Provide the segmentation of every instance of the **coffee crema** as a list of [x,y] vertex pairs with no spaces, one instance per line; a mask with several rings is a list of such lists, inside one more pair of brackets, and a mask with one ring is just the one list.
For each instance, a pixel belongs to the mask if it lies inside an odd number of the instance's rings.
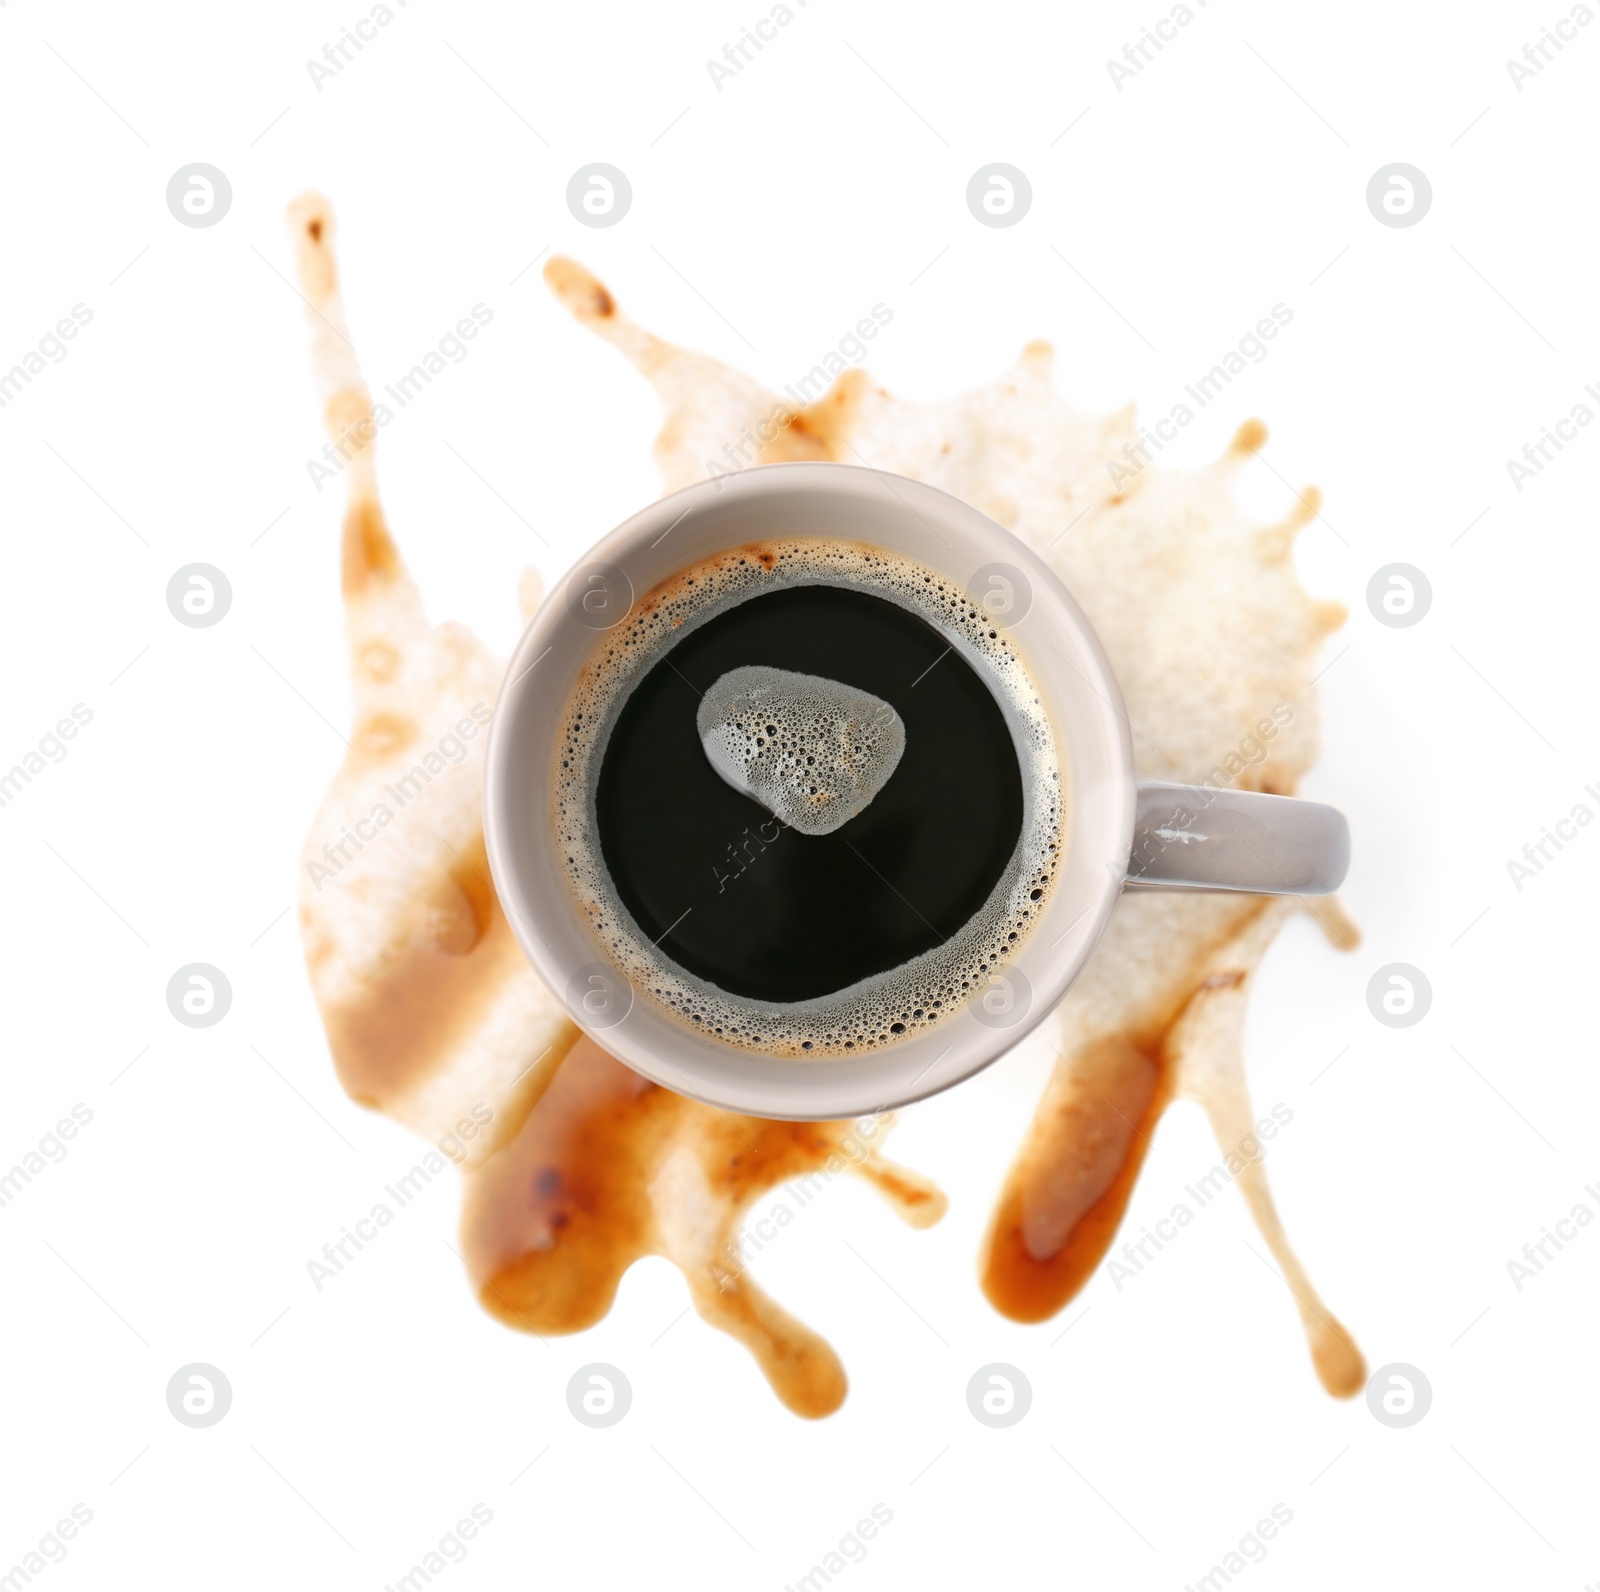
[[754,798],[782,823],[810,835],[830,834],[861,813],[895,772],[904,750],[905,726],[888,702],[828,679],[759,665],[744,665],[726,672],[702,697],[695,721],[707,759],[727,784]]
[[[1039,691],[1008,634],[955,581],[901,554],[839,538],[781,538],[731,549],[677,573],[643,597],[601,641],[568,702],[553,785],[554,828],[569,888],[608,959],[634,986],[686,1026],[741,1049],[786,1057],[838,1058],[899,1043],[961,1010],[1013,958],[1043,912],[1057,875],[1065,814],[1058,749]],[[728,666],[804,669],[884,699],[908,716],[904,760],[866,810],[832,834],[810,835],[784,825],[718,775],[698,741],[696,707]],[[674,799],[692,833],[718,835],[716,855],[690,849],[664,857],[681,881],[676,891],[627,862],[677,844],[669,809]],[[764,914],[749,883],[723,923],[711,916],[742,887],[732,859],[773,870],[784,866],[793,897]],[[914,881],[892,875],[917,848],[922,803],[953,843],[921,851],[924,900]],[[748,942],[731,963],[707,925],[732,933],[741,913]],[[944,737],[916,726],[942,692]],[[807,647],[815,619],[834,626],[832,651]],[[681,696],[669,709],[684,722],[660,739],[663,691]],[[882,948],[856,920],[882,910]],[[835,875],[855,867],[859,901]],[[885,669],[915,659],[922,680]],[[662,783],[671,772],[696,787],[676,793]],[[704,886],[682,888],[691,868]]]

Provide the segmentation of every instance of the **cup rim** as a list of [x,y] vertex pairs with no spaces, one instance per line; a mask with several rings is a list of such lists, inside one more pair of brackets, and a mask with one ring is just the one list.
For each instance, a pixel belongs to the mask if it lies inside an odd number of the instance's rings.
[[[1013,533],[962,500],[925,483],[863,466],[805,460],[753,467],[669,493],[632,516],[586,552],[547,593],[509,660],[491,721],[485,760],[484,825],[490,872],[513,933],[535,971],[580,1029],[616,1058],[658,1085],[719,1108],[777,1120],[835,1120],[893,1109],[963,1082],[1016,1046],[1050,1014],[1092,955],[1122,890],[1133,833],[1136,781],[1131,732],[1119,685],[1089,620],[1053,571]],[[575,623],[567,599],[596,564],[624,574],[632,603],[671,575],[730,547],[795,535],[864,542],[913,557],[966,586],[982,566],[1002,561],[1023,573],[1031,589],[1031,606],[1011,633],[1046,702],[1063,769],[1065,822],[1059,874],[1043,915],[1015,955],[1026,1004],[1005,1027],[988,1026],[967,1008],[897,1044],[839,1059],[802,1060],[758,1055],[696,1032],[638,991],[619,1017],[597,1026],[566,995],[576,973],[611,960],[584,920],[557,866],[550,803],[554,733],[582,669],[607,632]]]

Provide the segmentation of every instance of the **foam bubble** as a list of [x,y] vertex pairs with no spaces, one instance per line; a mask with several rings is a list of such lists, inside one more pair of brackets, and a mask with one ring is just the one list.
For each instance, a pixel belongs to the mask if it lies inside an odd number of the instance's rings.
[[823,677],[764,666],[744,666],[725,673],[704,695],[697,713],[697,727],[710,764],[727,784],[753,797],[781,822],[808,835],[830,834],[866,809],[897,768],[905,746],[905,727],[891,705],[869,693]]
[[[675,575],[645,595],[605,637],[581,673],[564,717],[562,754],[553,770],[554,838],[568,884],[602,951],[640,992],[691,1030],[758,1055],[835,1060],[901,1043],[960,1011],[1017,952],[1043,914],[1057,879],[1064,822],[1061,770],[1055,737],[1039,691],[1009,636],[956,582],[909,558],[853,541],[794,538],[757,543],[717,555]],[[941,945],[832,994],[792,1003],[753,1000],[723,990],[683,968],[646,936],[622,902],[603,862],[594,795],[611,729],[634,686],[685,635],[733,606],[773,591],[817,583],[859,590],[895,603],[933,625],[985,680],[1005,715],[1022,773],[1024,819],[1015,849],[983,908]],[[805,681],[819,679],[775,670],[741,669],[722,679],[760,673]],[[849,689],[822,679],[830,693]]]

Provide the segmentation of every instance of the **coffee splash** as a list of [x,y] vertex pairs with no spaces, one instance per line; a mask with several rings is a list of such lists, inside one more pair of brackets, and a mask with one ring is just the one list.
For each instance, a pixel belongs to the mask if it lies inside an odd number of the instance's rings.
[[[749,1346],[782,1400],[801,1415],[825,1415],[843,1400],[844,1375],[830,1348],[730,1266],[741,1216],[767,1188],[812,1171],[851,1170],[871,1181],[914,1227],[938,1221],[945,1199],[929,1182],[880,1158],[881,1124],[780,1124],[720,1113],[641,1080],[580,1035],[519,954],[485,864],[481,826],[482,738],[467,733],[477,703],[493,703],[502,665],[462,626],[430,626],[379,508],[372,456],[377,427],[340,306],[328,203],[308,194],[290,212],[329,436],[349,461],[342,562],[355,713],[350,749],[306,843],[301,915],[309,971],[342,1083],[351,1096],[436,1140],[489,1108],[490,1126],[465,1153],[464,1249],[485,1307],[511,1325],[538,1332],[577,1331],[602,1317],[633,1258],[662,1253],[684,1269],[699,1314]],[[1141,777],[1198,782],[1220,766],[1242,787],[1289,794],[1318,751],[1312,659],[1343,610],[1308,599],[1287,562],[1294,533],[1316,513],[1313,493],[1283,526],[1248,526],[1233,499],[1230,472],[1265,436],[1247,425],[1217,465],[1188,475],[1146,468],[1126,492],[1109,491],[1103,461],[1137,440],[1132,414],[1086,420],[1050,392],[1050,349],[1030,344],[1016,370],[989,387],[940,405],[906,405],[852,370],[817,404],[797,410],[719,362],[674,348],[627,322],[604,287],[578,265],[557,258],[545,279],[577,318],[613,343],[658,387],[668,415],[653,449],[669,491],[705,476],[708,461],[833,458],[919,477],[968,500],[1027,539],[1060,570],[1104,640],[1127,696]],[[1312,910],[1336,945],[1353,946],[1356,934],[1335,903],[1129,893],[1059,1018],[1058,1065],[995,1213],[981,1266],[985,1291],[1014,1320],[1043,1320],[1082,1286],[1109,1246],[1161,1111],[1175,1097],[1200,1101],[1225,1146],[1251,1131],[1241,1035],[1251,975],[1288,912]],[[1316,1295],[1285,1238],[1259,1165],[1237,1179],[1295,1294],[1325,1386],[1347,1396],[1364,1380],[1359,1352]],[[1241,736],[1274,703],[1292,703],[1296,716],[1257,764],[1234,752]],[[523,578],[523,612],[537,605],[537,578]]]
[[586,1037],[576,1043],[516,1138],[470,1179],[462,1224],[466,1263],[480,1279],[480,1302],[506,1324],[537,1332],[567,1332],[594,1325],[608,1312],[625,1269],[646,1254],[664,1255],[683,1271],[699,1316],[747,1346],[786,1406],[805,1417],[830,1414],[847,1391],[844,1369],[828,1344],[752,1284],[744,1274],[738,1238],[739,1217],[762,1192],[793,1178],[814,1193],[822,1177],[849,1169],[868,1179],[912,1227],[930,1226],[945,1210],[944,1196],[923,1178],[886,1162],[867,1147],[887,1126],[881,1117],[860,1124],[776,1122],[717,1112],[651,1083],[622,1065]]
[[[1248,522],[1235,497],[1235,472],[1266,441],[1265,427],[1248,421],[1213,465],[1184,473],[1148,463],[1127,481],[1126,460],[1150,457],[1131,408],[1103,419],[1080,415],[1052,390],[1053,350],[1032,342],[1014,369],[989,385],[940,403],[917,404],[894,398],[859,368],[844,372],[820,401],[801,409],[710,359],[674,348],[631,323],[591,273],[560,257],[545,267],[546,282],[579,321],[618,348],[656,388],[667,412],[653,451],[668,491],[751,464],[818,458],[863,465],[926,481],[985,511],[1032,546],[1059,573],[1094,625],[1124,690],[1140,778],[1291,794],[1319,754],[1319,715],[1314,680],[1320,645],[1346,618],[1340,604],[1314,601],[1299,585],[1290,558],[1294,536],[1317,516],[1320,495],[1308,488],[1281,524]],[[1353,949],[1359,936],[1336,901],[1126,891],[1098,951],[1055,1017],[1057,1066],[1002,1193],[979,1261],[984,1292],[1005,1316],[1033,1322],[1058,1312],[1085,1283],[1110,1247],[1161,1112],[1176,1098],[1199,1102],[1226,1151],[1253,1131],[1244,1067],[1243,1026],[1253,977],[1278,929],[1293,911],[1310,912],[1335,947]],[[1251,1213],[1288,1281],[1323,1385],[1338,1397],[1354,1395],[1366,1379],[1360,1351],[1320,1299],[1288,1242],[1259,1163],[1237,1176]],[[1293,714],[1272,739],[1254,739],[1254,727],[1287,704]],[[1112,484],[1107,460],[1122,464],[1123,487]]]
[[[374,462],[378,422],[347,331],[333,252],[334,218],[324,198],[306,194],[289,213],[327,432],[348,465],[341,566],[354,707],[348,750],[304,845],[300,916],[308,969],[341,1083],[355,1101],[390,1115],[435,1143],[454,1136],[466,1176],[462,1250],[484,1306],[508,1324],[541,1334],[579,1331],[606,1314],[624,1269],[643,1254],[662,1254],[682,1269],[700,1315],[748,1347],[784,1403],[804,1417],[831,1414],[846,1394],[845,1374],[831,1347],[758,1289],[736,1260],[741,1217],[764,1192],[789,1179],[849,1171],[873,1184],[911,1226],[931,1226],[947,1204],[933,1184],[881,1157],[888,1117],[861,1123],[776,1123],[719,1112],[646,1082],[585,1040],[522,957],[489,876],[482,829],[483,733],[505,665],[461,625],[432,625],[389,532],[378,498]],[[525,617],[538,605],[538,578],[529,572],[520,585]]]

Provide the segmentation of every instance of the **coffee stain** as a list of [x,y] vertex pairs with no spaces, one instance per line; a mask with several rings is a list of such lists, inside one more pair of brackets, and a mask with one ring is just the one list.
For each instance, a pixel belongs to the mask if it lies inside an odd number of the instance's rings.
[[[619,349],[655,386],[667,413],[653,450],[668,490],[765,462],[822,457],[928,481],[986,512],[1026,541],[1059,573],[1094,624],[1124,691],[1140,778],[1292,794],[1321,749],[1315,675],[1321,642],[1346,619],[1340,604],[1313,600],[1298,584],[1290,556],[1295,537],[1320,514],[1320,493],[1308,487],[1277,525],[1251,523],[1236,502],[1235,474],[1268,440],[1260,420],[1246,420],[1214,463],[1192,472],[1162,468],[1130,409],[1104,418],[1081,415],[1053,391],[1053,349],[1043,341],[1028,344],[1015,368],[987,386],[939,403],[898,400],[860,369],[812,371],[800,391],[828,390],[799,407],[735,372],[641,332],[583,267],[555,258],[545,280],[587,326]],[[1199,1103],[1225,1152],[1253,1130],[1244,1066],[1243,1027],[1254,972],[1286,918],[1307,911],[1336,948],[1353,949],[1359,935],[1336,900],[1126,891],[1092,960],[1054,1018],[1057,1063],[993,1214],[978,1266],[984,1291],[1002,1315],[1037,1322],[1057,1313],[1093,1275],[1114,1238],[1161,1115],[1175,1099]],[[1350,1335],[1324,1305],[1288,1241],[1259,1162],[1235,1179],[1288,1287],[1323,1385],[1338,1397],[1360,1391],[1366,1370]],[[609,306],[603,321],[581,311],[598,291]],[[1236,750],[1266,722],[1274,732],[1252,741],[1260,756]],[[1286,725],[1270,719],[1278,704],[1293,710]]]
[[[1191,966],[1159,994],[1160,1004],[1130,1029],[1111,1000],[1095,1011],[1095,989],[1063,1015],[1056,1067],[993,1214],[979,1263],[983,1289],[997,1309],[1014,1320],[1038,1322],[1058,1314],[1093,1275],[1114,1239],[1159,1120],[1173,1099],[1189,1099],[1201,1105],[1225,1154],[1255,1140],[1255,1122],[1242,1068],[1243,1031],[1251,976],[1296,902],[1234,897],[1214,918]],[[1335,1396],[1352,1396],[1365,1384],[1365,1364],[1350,1335],[1325,1306],[1287,1240],[1259,1159],[1245,1158],[1235,1180],[1292,1293],[1320,1380]],[[1134,954],[1142,925],[1133,914],[1119,914],[1085,978],[1115,957]],[[1341,914],[1325,918],[1333,944],[1346,948],[1355,941]]]
[[[847,1170],[868,1180],[913,1227],[938,1221],[946,1200],[930,1182],[882,1159],[877,1141],[888,1123],[775,1123],[721,1113],[640,1079],[580,1033],[519,954],[483,861],[481,708],[494,702],[504,664],[460,625],[430,626],[377,499],[373,408],[344,321],[328,202],[306,194],[289,212],[327,430],[348,484],[340,566],[352,670],[353,736],[305,844],[300,914],[309,974],[341,1081],[351,1096],[436,1142],[489,1111],[489,1130],[464,1145],[463,1249],[486,1310],[535,1333],[580,1331],[607,1313],[625,1269],[643,1255],[664,1255],[682,1269],[700,1316],[747,1346],[785,1404],[803,1416],[826,1415],[844,1398],[844,1373],[830,1347],[751,1283],[736,1257],[740,1222],[758,1197],[783,1183]],[[555,258],[544,279],[577,319],[618,348],[658,389],[666,414],[653,451],[668,491],[717,473],[790,458],[835,458],[925,480],[979,507],[1033,545],[1062,575],[1097,629],[1125,691],[1141,777],[1195,783],[1221,767],[1238,787],[1290,794],[1319,751],[1313,667],[1320,642],[1345,616],[1300,589],[1288,558],[1294,535],[1317,516],[1312,492],[1277,527],[1248,524],[1235,502],[1231,474],[1267,437],[1252,420],[1213,466],[1187,473],[1146,465],[1115,486],[1105,466],[1141,444],[1132,413],[1085,418],[1053,393],[1050,346],[1030,343],[1014,370],[978,391],[926,406],[897,400],[859,369],[844,371],[816,401],[798,406],[712,359],[673,347],[627,320],[609,291],[579,264]],[[1129,892],[1056,1020],[1058,1062],[992,1218],[979,1269],[986,1294],[1003,1314],[1029,1322],[1055,1314],[1094,1272],[1112,1240],[1161,1114],[1175,1098],[1199,1102],[1225,1149],[1253,1131],[1241,1040],[1252,976],[1287,915],[1309,910],[1336,946],[1353,947],[1357,934],[1335,901]],[[1235,1178],[1294,1296],[1323,1384],[1347,1396],[1365,1379],[1359,1351],[1319,1298],[1288,1243],[1258,1162]],[[1248,762],[1234,748],[1280,702],[1295,716]],[[518,585],[524,617],[538,605],[539,578],[530,569]]]
[[[581,1331],[607,1314],[626,1268],[645,1255],[663,1255],[682,1269],[699,1315],[749,1349],[782,1401],[802,1417],[830,1414],[845,1398],[846,1374],[830,1345],[756,1287],[738,1258],[740,1223],[757,1198],[791,1180],[800,1206],[833,1174],[846,1171],[872,1184],[908,1225],[926,1228],[944,1215],[946,1197],[929,1181],[880,1154],[892,1117],[840,1123],[782,1123],[726,1114],[647,1083],[583,1036],[523,958],[489,876],[481,820],[485,730],[505,665],[461,625],[430,625],[379,504],[374,465],[378,426],[344,318],[328,201],[308,193],[288,213],[326,427],[348,487],[340,558],[354,711],[347,751],[303,847],[300,916],[308,970],[340,1081],[351,1097],[438,1143],[448,1139],[465,1173],[463,1255],[485,1308],[508,1325],[539,1334]],[[603,323],[615,308],[600,284],[573,277],[573,312]],[[532,569],[518,583],[524,618],[538,607],[541,583]]]
[[334,218],[325,200],[307,194],[289,212],[301,288],[309,308],[314,370],[335,461],[342,464],[348,490],[339,561],[350,657],[353,718],[347,752],[309,832],[301,860],[300,921],[310,977],[342,1085],[361,1104],[386,1112],[436,1143],[486,1105],[495,1113],[489,1132],[473,1139],[470,1160],[479,1159],[516,1128],[578,1032],[526,966],[490,882],[480,824],[484,733],[504,667],[472,634],[456,624],[430,627],[418,592],[391,538],[376,489],[373,406],[347,332],[333,250]]
[[719,1112],[662,1088],[626,1068],[587,1037],[576,1043],[515,1140],[468,1178],[462,1244],[484,1308],[508,1325],[535,1332],[569,1332],[593,1325],[609,1312],[624,1271],[643,1255],[663,1255],[683,1271],[697,1314],[747,1347],[785,1405],[800,1416],[819,1417],[837,1410],[847,1391],[844,1369],[829,1344],[755,1286],[743,1267],[738,1237],[741,1216],[760,1195],[782,1183],[795,1181],[793,1220],[837,1172],[850,1171],[869,1180],[912,1227],[927,1227],[944,1213],[945,1197],[928,1181],[882,1160],[866,1140],[887,1131],[887,1118],[865,1124],[777,1122]]

